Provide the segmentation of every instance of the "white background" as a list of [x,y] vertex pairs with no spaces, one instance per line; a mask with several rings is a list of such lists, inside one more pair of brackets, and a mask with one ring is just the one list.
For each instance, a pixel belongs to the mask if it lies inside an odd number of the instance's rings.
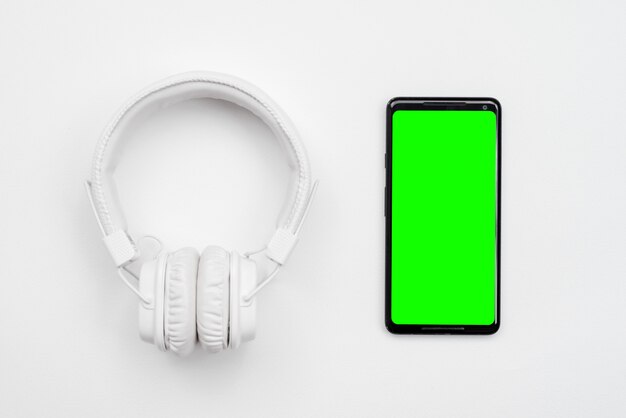
[[[437,417],[626,416],[626,128],[626,5],[620,1],[522,1],[295,2],[110,1],[3,2],[0,8],[0,250],[3,289],[0,293],[0,416],[111,417],[248,416]],[[134,92],[165,76],[188,70],[211,70],[235,74],[261,87],[285,109],[301,132],[321,188],[289,265],[260,296],[258,338],[237,351],[211,356],[198,350],[182,361],[138,340],[135,299],[116,277],[83,190],[96,140],[117,108]],[[386,101],[397,95],[494,96],[503,104],[502,328],[495,336],[391,336],[383,326],[383,165]],[[157,235],[171,248],[216,244],[243,251],[260,247],[271,233],[288,178],[281,152],[264,125],[240,109],[206,100],[172,107],[153,117],[130,137],[117,176],[132,233]]]

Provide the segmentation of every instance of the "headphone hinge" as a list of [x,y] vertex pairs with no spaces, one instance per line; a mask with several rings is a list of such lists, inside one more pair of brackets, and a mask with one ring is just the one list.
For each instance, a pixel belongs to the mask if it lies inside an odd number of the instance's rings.
[[290,231],[284,228],[279,228],[272,237],[267,247],[266,256],[280,265],[284,264],[288,258],[298,240],[297,236]]
[[138,255],[138,252],[135,244],[125,230],[118,230],[102,238],[116,266],[119,267],[123,266],[136,259]]

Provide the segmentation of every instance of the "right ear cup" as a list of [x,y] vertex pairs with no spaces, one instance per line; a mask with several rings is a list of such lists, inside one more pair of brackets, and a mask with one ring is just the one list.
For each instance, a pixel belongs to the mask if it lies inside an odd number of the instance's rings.
[[229,348],[234,349],[239,347],[241,343],[254,340],[256,332],[256,302],[254,298],[246,302],[245,297],[251,293],[257,286],[258,282],[256,262],[233,251],[230,255],[230,309],[229,332]]
[[197,313],[196,318],[198,339],[203,348],[214,353],[224,350],[228,347],[229,322],[230,318],[229,294],[230,288],[230,254],[225,250],[216,246],[209,246],[203,252],[199,263],[197,285]]

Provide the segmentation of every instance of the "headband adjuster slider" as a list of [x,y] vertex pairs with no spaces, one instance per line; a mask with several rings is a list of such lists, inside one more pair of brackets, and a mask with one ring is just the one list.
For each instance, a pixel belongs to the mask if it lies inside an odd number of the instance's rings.
[[272,237],[267,247],[266,256],[280,265],[284,264],[291,253],[298,240],[297,236],[285,228],[279,228]]
[[116,266],[120,267],[136,259],[138,252],[136,246],[132,240],[124,230],[118,230],[103,237],[103,241],[109,252]]

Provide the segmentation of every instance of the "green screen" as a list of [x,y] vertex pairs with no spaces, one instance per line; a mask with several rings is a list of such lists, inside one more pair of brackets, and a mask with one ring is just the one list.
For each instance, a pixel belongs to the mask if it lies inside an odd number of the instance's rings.
[[488,111],[457,110],[398,110],[393,113],[392,122],[391,289],[391,320],[397,324],[440,325],[489,325],[494,323],[496,306],[496,199],[497,125],[495,113]]

